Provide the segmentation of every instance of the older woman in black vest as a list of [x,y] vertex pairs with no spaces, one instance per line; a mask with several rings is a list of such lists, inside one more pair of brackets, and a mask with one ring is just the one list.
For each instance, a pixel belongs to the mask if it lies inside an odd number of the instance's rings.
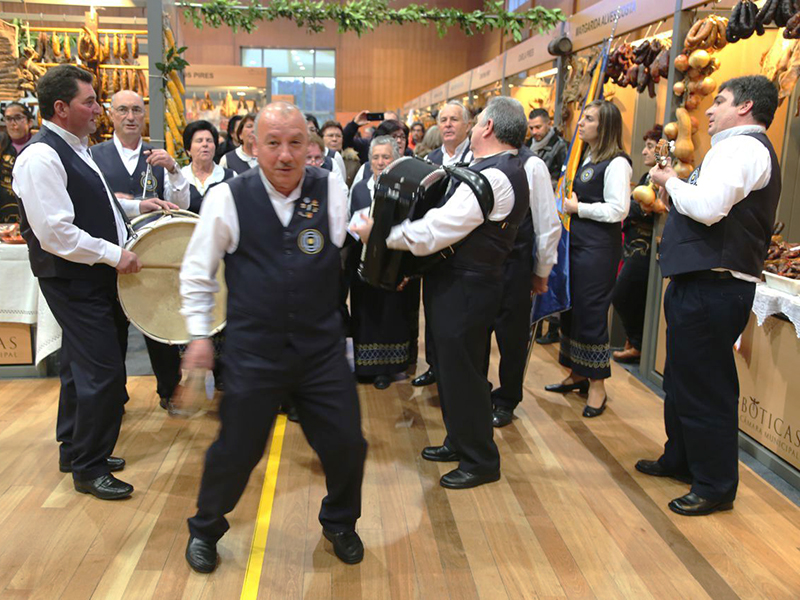
[[[419,280],[415,280],[401,291],[387,291],[368,285],[353,273],[351,287],[351,327],[354,346],[355,371],[358,378],[371,378],[376,389],[384,389],[390,386],[394,375],[405,370],[409,363],[412,332],[413,298],[419,298]],[[363,179],[352,188],[350,198],[350,211],[359,221],[358,211],[368,215],[378,177],[385,168],[400,156],[399,148],[391,136],[381,136],[372,139],[369,152],[372,175],[369,179]],[[349,266],[354,270],[363,249],[360,242],[355,249],[351,249],[349,256],[355,258]]]
[[0,134],[0,223],[13,223],[19,221],[18,199],[12,188],[12,171],[17,155],[31,138],[30,130],[32,123],[32,116],[27,106],[17,102],[7,104],[3,114],[8,133]]
[[632,173],[630,158],[624,152],[622,142],[622,119],[619,109],[610,102],[599,100],[588,104],[578,125],[578,134],[589,148],[575,178],[572,197],[564,200],[564,210],[572,215],[570,234],[570,289],[573,307],[561,316],[561,344],[559,362],[571,370],[569,375],[562,383],[545,386],[546,391],[563,393],[571,391],[589,393],[583,416],[589,418],[601,415],[607,403],[604,380],[611,376],[608,322],[608,313],[622,249],[622,222],[628,214],[630,202],[630,181]]
[[190,122],[186,127],[183,134],[184,147],[191,158],[191,163],[181,169],[183,174],[190,184],[190,211],[198,213],[206,193],[210,188],[219,183],[235,177],[235,172],[214,163],[213,159],[218,138],[217,130],[210,122],[203,120]]
[[257,162],[254,129],[256,115],[253,113],[247,113],[238,124],[236,129],[236,133],[241,145],[223,156],[219,162],[220,166],[233,170],[236,174],[240,174],[256,166]]

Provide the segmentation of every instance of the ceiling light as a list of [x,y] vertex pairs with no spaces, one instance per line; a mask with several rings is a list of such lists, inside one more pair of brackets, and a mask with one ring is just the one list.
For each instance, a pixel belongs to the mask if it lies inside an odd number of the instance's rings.
[[245,92],[240,91],[236,92],[237,94],[237,96],[245,96],[246,94]]

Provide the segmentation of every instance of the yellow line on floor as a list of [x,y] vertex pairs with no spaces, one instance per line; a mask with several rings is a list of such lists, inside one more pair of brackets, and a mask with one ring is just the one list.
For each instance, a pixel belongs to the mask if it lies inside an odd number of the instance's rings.
[[241,600],[253,600],[257,599],[271,517],[282,447],[287,419],[285,415],[279,414],[276,419],[271,443],[263,486],[257,514],[256,522],[241,595]]

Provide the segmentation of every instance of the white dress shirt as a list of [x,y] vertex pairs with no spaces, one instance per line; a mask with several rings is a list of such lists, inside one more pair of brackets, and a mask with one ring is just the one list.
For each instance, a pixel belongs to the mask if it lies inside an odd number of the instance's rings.
[[[206,190],[212,185],[224,181],[225,177],[225,169],[218,164],[215,164],[211,174],[202,182],[197,178],[192,170],[191,164],[181,167],[181,173],[188,183],[195,186],[195,187],[201,195],[205,195]],[[234,178],[236,175],[234,172]]]
[[[118,239],[117,244],[93,236],[74,225],[74,207],[67,190],[67,174],[57,152],[47,144],[37,142],[23,152],[16,160],[13,171],[13,190],[22,201],[28,222],[44,250],[69,261],[90,265],[101,263],[116,267],[121,257],[121,246],[128,237],[123,219],[116,206],[111,191],[103,179],[104,187],[114,216]],[[88,148],[88,138],[81,139],[48,120],[43,120],[42,124],[63,139],[84,162],[102,178],[102,173],[91,157]],[[139,214],[139,201],[120,199],[119,203],[128,215],[133,216]]]
[[334,167],[334,171],[338,169],[338,173],[344,182],[346,180],[346,169],[345,165],[344,160],[340,152],[335,151],[328,148],[326,148],[326,156],[330,156],[333,162]]
[[[175,168],[175,174],[164,168],[167,178],[164,185],[164,196],[163,200],[174,203],[182,209],[188,209],[190,202],[190,196],[189,183],[184,176],[179,168]],[[114,133],[113,141],[121,160],[129,175],[133,175],[138,165],[140,155],[142,148],[142,140],[140,139],[136,149],[132,150],[124,147],[118,137]]]
[[[608,165],[604,174],[603,202],[591,203],[582,203],[578,198],[578,217],[608,223],[622,222],[627,217],[630,206],[630,184],[632,176],[632,167],[625,157],[620,156],[613,159]],[[583,165],[591,161],[591,154],[588,150]]]
[[[414,221],[406,220],[392,228],[386,242],[388,248],[411,251],[415,256],[428,256],[459,241],[485,222],[484,218],[476,197],[468,185],[460,184],[450,199],[442,207],[429,210],[423,218]],[[495,168],[489,168],[480,172],[490,183],[494,196],[494,206],[488,217],[491,221],[503,221],[513,209],[515,196],[511,183],[503,172]],[[473,160],[471,164],[475,165],[489,156]]]
[[455,149],[454,153],[451,156],[443,144],[442,149],[443,166],[450,166],[460,162],[472,162],[472,154],[471,150],[465,153],[470,143],[470,138],[468,135]]
[[[674,210],[698,222],[708,226],[714,225],[728,215],[733,207],[753,191],[762,189],[769,183],[771,176],[771,159],[768,149],[760,142],[745,133],[765,133],[765,127],[758,125],[745,125],[724,130],[711,137],[711,147],[702,162],[699,176],[694,186],[674,176],[664,184]],[[756,282],[760,280],[749,275],[731,271],[739,279]]]
[[[185,318],[190,336],[208,336],[211,330],[211,316],[215,302],[214,295],[219,289],[215,278],[217,269],[225,254],[232,254],[238,247],[240,236],[239,215],[228,183],[222,183],[209,191],[201,207],[199,220],[185,253],[180,274],[180,289],[183,301],[181,313]],[[327,202],[329,233],[332,242],[339,248],[344,243],[348,221],[348,197],[346,185],[338,175],[332,172],[328,175],[328,198]],[[258,171],[277,216],[284,227],[288,226],[295,210],[295,202],[300,198],[303,181],[286,197],[274,188],[261,171]]]
[[[234,149],[234,151],[239,158],[245,162],[248,166],[250,168],[254,167],[258,165],[258,161],[257,157],[247,155],[241,146]],[[219,162],[219,166],[225,168],[229,168],[227,164],[227,155],[224,155]]]
[[543,160],[534,156],[528,159],[524,166],[530,189],[530,205],[535,235],[536,248],[535,275],[546,279],[557,262],[558,254],[558,243],[560,239],[562,230],[561,222],[557,210],[549,172]]

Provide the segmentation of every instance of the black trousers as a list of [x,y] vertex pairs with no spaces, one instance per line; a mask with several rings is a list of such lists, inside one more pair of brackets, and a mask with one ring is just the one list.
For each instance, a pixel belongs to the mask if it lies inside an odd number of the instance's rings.
[[460,454],[460,469],[475,474],[486,474],[498,471],[500,464],[499,452],[493,440],[491,387],[486,376],[485,354],[491,327],[499,309],[502,295],[502,276],[492,277],[476,273],[458,270],[447,265],[425,276],[425,284],[430,300],[426,306],[431,315],[431,332],[437,352],[437,384],[447,437],[443,444]]
[[96,478],[109,472],[106,460],[112,453],[120,431],[123,407],[126,398],[123,348],[127,335],[127,321],[118,301],[115,280],[108,282],[55,278],[40,278],[39,283],[43,294],[55,318],[62,330],[61,365],[60,375],[61,383],[56,434],[60,447],[60,462],[72,465],[74,479],[84,481]]
[[198,500],[198,513],[188,521],[191,535],[215,543],[229,528],[225,515],[234,508],[243,493],[251,473],[263,455],[278,407],[291,400],[297,409],[304,434],[320,459],[326,476],[327,496],[323,499],[319,519],[324,528],[334,532],[352,530],[361,512],[361,489],[367,444],[361,432],[360,411],[354,377],[346,362],[343,340],[313,356],[302,356],[290,346],[275,360],[237,350],[230,337],[226,341],[226,391],[220,405],[220,429],[218,437],[208,450]]
[[422,286],[422,291],[423,307],[425,319],[425,359],[429,366],[429,369],[436,373],[437,371],[437,364],[435,340],[432,334],[431,323],[433,318],[432,314],[431,305],[432,301],[431,296],[431,284],[428,284],[428,276],[423,277]]
[[181,379],[181,365],[180,350],[177,345],[170,345],[155,341],[147,336],[144,336],[146,346],[152,368],[156,379],[158,396],[164,398],[170,398]]
[[500,387],[493,390],[491,394],[494,405],[512,410],[521,402],[523,381],[527,357],[527,350],[530,336],[532,300],[531,295],[531,277],[533,270],[532,245],[513,249],[504,266],[504,279],[502,299],[500,309],[494,321],[494,331],[500,355],[499,370]]
[[664,468],[674,473],[692,475],[692,491],[703,498],[714,501],[730,501],[735,497],[738,483],[738,407],[739,385],[732,347],[747,325],[754,298],[756,284],[732,278],[721,280],[673,280],[667,288],[664,307],[667,324],[667,354],[664,381],[665,398],[664,409],[667,440],[663,454],[659,461]]
[[624,264],[617,277],[612,296],[612,303],[615,309],[620,316],[628,340],[635,349],[641,351],[648,285],[650,255],[634,254],[624,260]]

